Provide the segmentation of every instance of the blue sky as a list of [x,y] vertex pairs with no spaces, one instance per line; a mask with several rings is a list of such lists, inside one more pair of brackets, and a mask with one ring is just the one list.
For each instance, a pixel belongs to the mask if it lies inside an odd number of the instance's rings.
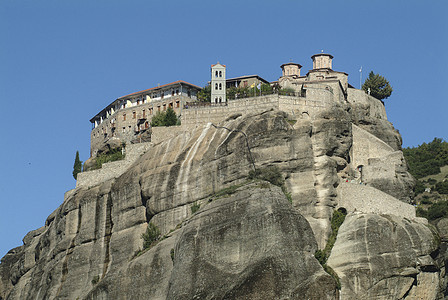
[[90,118],[116,98],[137,91],[178,80],[183,80],[203,87],[209,79],[210,65],[219,61],[227,65],[227,77],[257,74],[271,81],[279,79],[281,64],[292,60],[303,65],[302,72],[306,73],[312,66],[311,56],[323,50],[333,55],[333,70],[348,72],[351,85],[359,87],[359,67],[363,67],[364,79],[370,70],[387,77],[394,89],[392,96],[385,101],[389,119],[402,134],[404,146],[415,146],[438,137],[448,140],[448,95],[448,44],[447,1],[349,1],[297,1],[289,0],[267,1],[126,1],[42,0],[38,1],[2,0],[0,4],[0,124],[1,132],[0,163],[0,258],[11,248],[21,245],[23,236],[29,231],[43,226],[47,216],[63,202],[64,192],[75,187],[75,182],[71,174],[76,150],[80,150],[81,160],[89,158]]

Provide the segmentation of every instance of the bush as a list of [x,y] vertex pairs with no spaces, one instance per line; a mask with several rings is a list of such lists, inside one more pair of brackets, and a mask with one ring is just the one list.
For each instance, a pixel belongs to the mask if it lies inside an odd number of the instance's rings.
[[199,210],[200,208],[200,204],[196,203],[195,203],[189,208],[191,209],[191,213],[193,214]]
[[448,215],[448,201],[440,201],[438,202],[433,204],[426,210],[420,207],[417,208],[416,212],[417,216],[422,217],[424,217],[431,221],[436,220],[440,218],[447,217]]
[[142,234],[143,244],[143,249],[145,249],[149,248],[155,243],[159,240],[160,236],[160,231],[157,226],[150,222],[148,225],[146,232]]
[[440,167],[448,164],[448,143],[444,141],[440,138],[435,138],[432,142],[428,143],[424,143],[418,147],[408,148],[403,148],[403,153],[407,162],[409,165],[409,171],[416,179],[421,178],[430,175],[440,174]]
[[274,166],[269,166],[271,167],[262,168],[264,169],[251,170],[248,175],[249,179],[254,179],[256,178],[267,181],[274,185],[281,187],[283,187],[285,181],[278,167]]
[[448,194],[448,181],[445,181],[441,182],[437,182],[435,186],[435,189],[438,193],[443,194]]

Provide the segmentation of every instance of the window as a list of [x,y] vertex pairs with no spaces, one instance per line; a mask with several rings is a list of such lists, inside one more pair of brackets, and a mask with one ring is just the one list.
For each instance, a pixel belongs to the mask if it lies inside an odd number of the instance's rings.
[[180,106],[180,101],[176,101],[176,107],[179,108]]
[[218,103],[218,99],[219,98],[215,97],[215,103]]
[[215,90],[218,90],[218,84],[216,82],[215,86]]
[[146,112],[144,108],[142,111],[143,118],[147,117],[146,116]]
[[140,105],[140,99],[137,99],[137,105]]
[[218,71],[215,71],[215,77],[218,77]]
[[222,85],[223,84],[219,83],[219,90],[222,90]]
[[122,127],[122,132],[125,133],[126,132],[126,128],[124,127]]
[[134,116],[131,118],[136,119],[136,113],[134,110],[132,114]]
[[161,99],[165,98],[164,97],[164,92],[162,92],[161,95]]
[[174,90],[172,90],[172,96],[176,95],[175,94]]
[[173,103],[171,103],[173,102],[169,103],[169,107],[172,108],[173,108]]
[[126,114],[123,114],[123,121],[126,121]]
[[179,90],[176,90],[176,95],[179,95]]
[[219,71],[219,77],[222,77],[222,71]]
[[189,89],[187,92],[188,97],[192,96],[191,95],[191,93]]
[[223,102],[222,101],[222,98],[220,96],[219,98],[219,103]]

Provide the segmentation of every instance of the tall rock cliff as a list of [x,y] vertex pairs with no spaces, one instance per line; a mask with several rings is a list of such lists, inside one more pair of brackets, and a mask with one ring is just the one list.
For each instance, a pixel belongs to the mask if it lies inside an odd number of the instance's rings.
[[[246,116],[234,115],[220,124],[208,124],[154,145],[121,176],[89,188],[80,187],[67,193],[61,206],[49,216],[43,227],[27,234],[23,245],[10,251],[0,263],[0,299],[338,299],[341,294],[344,299],[393,299],[399,296],[404,299],[416,299],[420,295],[429,295],[430,299],[443,296],[446,286],[444,279],[444,245],[422,220],[416,219],[411,206],[407,204],[412,196],[413,179],[406,171],[406,162],[400,158],[400,137],[387,119],[379,101],[365,95],[357,95],[357,101],[333,104],[314,118],[298,118],[281,111],[270,111]],[[331,231],[331,215],[345,201],[349,201],[347,219],[341,228],[328,264],[340,278],[341,291],[335,278],[327,273],[314,256],[315,250],[324,248]],[[269,166],[277,166],[285,180],[284,190],[265,182],[246,179],[254,164],[260,170]],[[142,236],[150,222],[157,226],[165,238],[142,252]],[[354,161],[365,161],[363,174],[359,173]],[[382,181],[377,180],[375,169],[382,174]],[[368,144],[368,156],[363,157],[364,147]],[[359,192],[358,186],[362,186],[369,193]],[[350,188],[340,189],[343,182]],[[201,208],[193,214],[192,207]]]

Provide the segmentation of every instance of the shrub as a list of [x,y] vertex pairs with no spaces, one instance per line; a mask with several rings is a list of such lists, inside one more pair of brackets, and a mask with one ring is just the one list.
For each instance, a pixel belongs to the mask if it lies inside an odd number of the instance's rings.
[[252,170],[249,172],[249,179],[254,179],[256,178],[267,181],[274,185],[281,187],[284,185],[284,179],[278,167],[274,166],[264,168],[255,170],[256,171]]
[[145,249],[150,248],[153,244],[159,240],[160,236],[160,231],[156,225],[151,222],[148,225],[146,232],[142,234],[143,244],[143,249]]
[[191,213],[193,214],[199,210],[200,208],[200,204],[196,203],[195,203],[189,208],[191,209]]
[[340,281],[338,276],[333,269],[326,264],[327,261],[336,240],[339,228],[341,226],[345,219],[346,214],[345,210],[335,210],[331,220],[331,224],[332,232],[327,242],[326,247],[322,250],[317,250],[314,255],[319,262],[327,273],[335,279],[338,289],[341,289]]
[[445,181],[441,182],[437,182],[435,186],[435,189],[438,193],[443,194],[448,194],[448,181]]

